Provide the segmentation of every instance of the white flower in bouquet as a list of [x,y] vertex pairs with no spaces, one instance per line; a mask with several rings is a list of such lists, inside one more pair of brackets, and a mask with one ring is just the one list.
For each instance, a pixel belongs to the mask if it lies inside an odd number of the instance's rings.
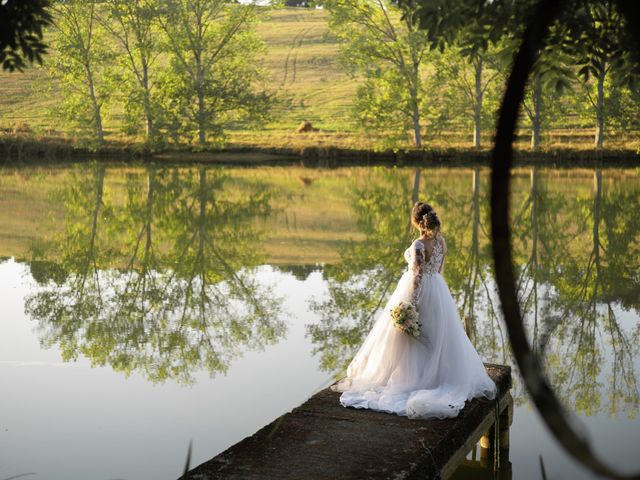
[[395,326],[404,332],[414,337],[419,336],[421,332],[420,328],[421,324],[418,320],[418,314],[413,304],[406,302],[401,302],[391,309],[390,315]]

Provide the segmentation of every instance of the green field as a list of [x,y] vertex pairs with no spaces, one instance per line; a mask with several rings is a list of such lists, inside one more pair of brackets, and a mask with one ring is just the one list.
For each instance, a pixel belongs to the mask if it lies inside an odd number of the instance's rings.
[[[277,138],[280,145],[304,143],[322,144],[326,142],[333,144],[347,145],[352,143],[357,135],[349,118],[351,103],[358,84],[357,80],[351,78],[340,68],[338,56],[339,44],[329,31],[326,12],[314,9],[284,8],[270,12],[268,18],[258,26],[258,32],[266,44],[266,54],[262,63],[266,73],[266,85],[269,90],[277,93],[278,100],[272,111],[271,122],[258,131],[248,131],[238,130],[230,132],[231,141],[262,144],[268,137]],[[0,98],[0,127],[6,133],[34,133],[38,135],[65,135],[56,126],[56,121],[47,113],[56,102],[55,85],[51,94],[44,95],[39,91],[50,82],[44,68],[34,67],[22,72],[0,72],[2,94]],[[120,134],[121,119],[117,112],[109,112],[105,120],[109,140],[129,140]],[[301,136],[293,132],[302,120],[310,120],[321,132]]]
[[[338,41],[328,27],[328,13],[320,9],[280,8],[271,11],[258,28],[258,34],[265,40],[266,50],[262,65],[265,71],[265,86],[278,96],[269,122],[251,130],[237,129],[228,131],[228,145],[239,146],[302,148],[310,146],[332,146],[344,148],[375,149],[380,145],[381,134],[367,134],[354,123],[351,111],[359,80],[348,75],[340,65]],[[33,67],[22,73],[0,72],[0,134],[39,141],[62,140],[71,142],[75,141],[48,112],[57,101],[55,85],[42,67]],[[585,128],[566,128],[561,130],[543,132],[543,147],[548,148],[569,148],[592,149],[594,130]],[[121,132],[122,118],[119,112],[113,110],[106,113],[104,121],[108,145],[139,144],[143,138],[128,137]],[[426,148],[469,148],[472,136],[470,132],[442,132],[427,143]],[[639,149],[640,145],[638,134],[619,133],[606,139],[607,148]],[[295,134],[295,129],[303,119],[310,121],[321,131],[307,134]],[[528,148],[528,131],[522,129],[521,148]],[[491,132],[487,130],[484,145],[489,147]]]

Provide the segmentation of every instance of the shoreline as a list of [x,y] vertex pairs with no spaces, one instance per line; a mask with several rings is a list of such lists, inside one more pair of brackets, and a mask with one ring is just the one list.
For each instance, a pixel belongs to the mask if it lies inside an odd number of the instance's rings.
[[[307,167],[333,168],[345,166],[486,166],[490,164],[492,150],[467,148],[402,149],[378,151],[345,148],[333,146],[272,147],[237,145],[231,144],[225,147],[198,150],[194,147],[170,148],[154,151],[146,148],[142,145],[129,145],[109,144],[99,150],[76,146],[69,143],[4,138],[0,137],[0,165],[53,164],[81,163],[88,160],[112,163],[162,163],[168,165],[193,164],[205,164],[227,166],[278,166],[295,165]],[[536,150],[515,150],[515,165],[535,165],[555,167],[609,166],[640,166],[640,152],[632,149],[558,149]]]

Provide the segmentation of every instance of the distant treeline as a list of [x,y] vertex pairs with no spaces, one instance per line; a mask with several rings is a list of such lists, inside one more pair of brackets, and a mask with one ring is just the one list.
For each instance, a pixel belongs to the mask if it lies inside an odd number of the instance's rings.
[[[239,126],[250,129],[266,122],[273,104],[279,101],[278,87],[269,84],[259,64],[266,47],[256,33],[256,24],[277,7],[217,0],[69,0],[52,2],[50,9],[53,19],[46,68],[57,81],[44,83],[43,90],[60,91],[60,100],[53,112],[74,134],[88,136],[100,147],[104,141],[104,118],[113,111],[123,118],[124,134],[144,135],[148,144],[162,142],[209,144],[223,142],[226,129]],[[419,148],[436,132],[473,131],[473,147],[481,147],[482,133],[492,129],[514,52],[535,2],[531,0],[481,2],[477,0],[393,1],[384,0],[326,0],[321,5],[329,14],[330,32],[340,40],[342,66],[360,82],[353,104],[352,121],[367,131],[379,135],[389,147],[410,143]],[[550,29],[547,45],[540,51],[522,106],[522,126],[531,129],[531,148],[539,148],[544,129],[574,127],[594,127],[594,148],[603,148],[606,132],[637,131],[640,126],[640,68],[623,18],[613,1],[571,0]],[[308,2],[295,1],[286,5],[309,6]]]
[[102,145],[104,138],[103,120],[106,106],[117,99],[118,106],[110,105],[123,111],[125,119],[125,130],[132,133],[143,127],[149,142],[155,142],[161,134],[176,141],[195,140],[202,144],[219,139],[226,124],[239,121],[257,121],[267,113],[271,94],[256,88],[261,73],[257,61],[263,45],[253,29],[262,6],[235,4],[222,1],[186,0],[129,0],[87,1],[72,0],[53,3],[52,56],[46,65],[64,92],[56,112],[70,125],[79,130],[90,130],[97,144]]
[[[362,123],[373,128],[395,131],[399,139],[410,131],[414,146],[420,147],[425,130],[447,127],[473,128],[474,147],[480,147],[482,130],[488,124],[493,125],[512,59],[536,2],[531,0],[482,2],[471,0],[402,1],[393,4],[376,0],[326,0],[323,5],[330,13],[330,27],[344,42],[342,52],[344,63],[365,78],[357,96],[356,110]],[[614,1],[569,1],[549,31],[547,46],[540,50],[522,107],[524,124],[531,127],[531,148],[538,148],[542,129],[566,126],[570,117],[574,125],[595,127],[595,148],[602,148],[606,129],[637,129],[640,117],[639,64],[631,49],[635,44]]]

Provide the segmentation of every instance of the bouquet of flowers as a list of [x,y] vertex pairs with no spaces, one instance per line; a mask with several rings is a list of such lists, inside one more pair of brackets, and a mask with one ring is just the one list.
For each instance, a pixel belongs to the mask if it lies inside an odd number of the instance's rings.
[[391,309],[390,315],[395,326],[404,332],[414,337],[418,337],[421,332],[420,328],[421,324],[418,320],[418,314],[413,304],[405,302],[401,302]]

